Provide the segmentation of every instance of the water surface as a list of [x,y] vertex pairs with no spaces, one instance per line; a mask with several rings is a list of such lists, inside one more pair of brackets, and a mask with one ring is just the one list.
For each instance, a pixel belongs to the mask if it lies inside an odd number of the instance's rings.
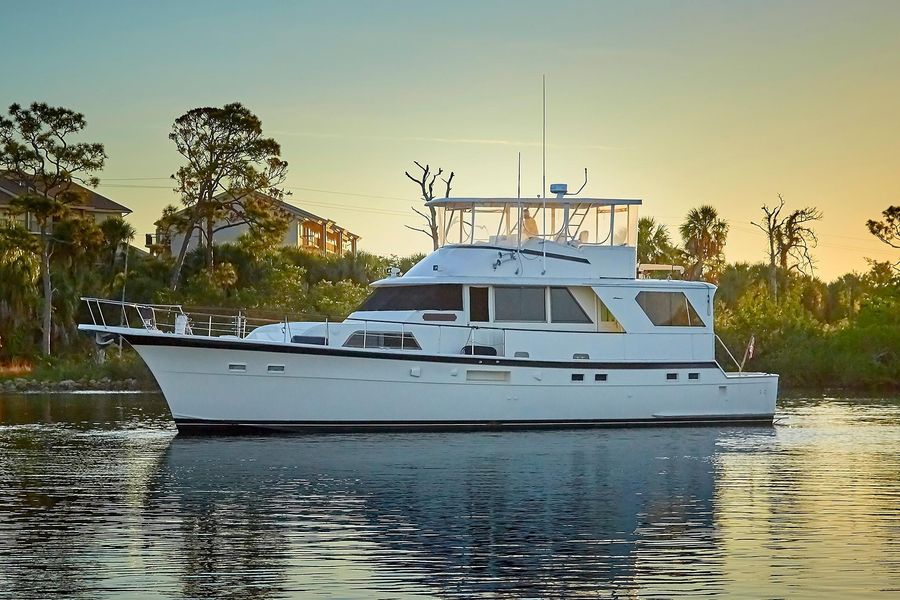
[[773,427],[719,427],[475,433],[340,434],[281,437],[177,438],[163,401],[154,395],[0,396],[0,596],[14,598],[72,597],[209,598],[587,597],[876,597],[900,595],[900,401],[884,399],[796,399],[780,403],[780,424]]

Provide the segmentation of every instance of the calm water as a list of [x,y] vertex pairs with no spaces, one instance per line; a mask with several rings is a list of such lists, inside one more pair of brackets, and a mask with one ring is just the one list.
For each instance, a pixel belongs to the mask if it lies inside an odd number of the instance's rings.
[[782,423],[772,428],[694,428],[495,433],[374,434],[253,438],[178,438],[158,396],[0,396],[0,596],[13,598],[78,597],[198,598],[369,597],[647,597],[696,596],[821,598],[900,596],[900,405],[896,400],[799,399],[781,403]]

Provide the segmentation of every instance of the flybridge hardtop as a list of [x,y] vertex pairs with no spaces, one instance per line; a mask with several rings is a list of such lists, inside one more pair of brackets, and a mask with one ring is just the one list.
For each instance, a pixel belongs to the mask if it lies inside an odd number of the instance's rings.
[[185,312],[180,306],[141,305],[86,298],[94,322],[80,327],[104,341],[121,336],[138,351],[158,380],[180,430],[213,431],[238,429],[313,430],[350,430],[557,427],[735,422],[772,423],[778,376],[760,373],[725,373],[716,362],[713,305],[714,287],[708,283],[640,278],[636,259],[638,200],[574,198],[559,184],[552,186],[557,198],[441,198],[428,203],[436,211],[440,247],[404,274],[395,269],[373,285],[373,293],[343,321],[254,321],[241,312],[226,317]]

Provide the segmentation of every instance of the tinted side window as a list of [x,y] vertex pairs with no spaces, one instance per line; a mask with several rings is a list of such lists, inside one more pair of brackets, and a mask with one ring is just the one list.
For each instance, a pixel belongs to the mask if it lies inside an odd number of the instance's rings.
[[591,323],[590,319],[568,288],[560,287],[550,287],[550,294],[551,321],[555,323]]
[[485,322],[489,321],[488,298],[488,288],[484,287],[469,287],[469,303],[470,321]]
[[543,287],[495,287],[494,292],[495,305],[494,310],[494,321],[531,322],[546,322],[545,292]]
[[692,306],[683,292],[662,292],[640,291],[635,299],[655,326],[683,326],[704,327],[705,325]]
[[357,310],[364,311],[420,310],[447,310],[462,311],[462,286],[455,284],[445,284],[443,285],[429,285],[395,286],[376,288]]

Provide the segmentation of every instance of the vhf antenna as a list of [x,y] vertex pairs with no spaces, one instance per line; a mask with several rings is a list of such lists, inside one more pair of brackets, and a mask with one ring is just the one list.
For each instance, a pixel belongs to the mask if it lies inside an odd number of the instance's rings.
[[546,198],[546,75],[542,75],[542,196]]
[[[544,73],[542,76],[542,195],[543,200],[542,213],[542,231],[546,236],[546,216],[547,212],[546,205],[546,76]],[[542,242],[542,275],[546,274],[546,238]]]

